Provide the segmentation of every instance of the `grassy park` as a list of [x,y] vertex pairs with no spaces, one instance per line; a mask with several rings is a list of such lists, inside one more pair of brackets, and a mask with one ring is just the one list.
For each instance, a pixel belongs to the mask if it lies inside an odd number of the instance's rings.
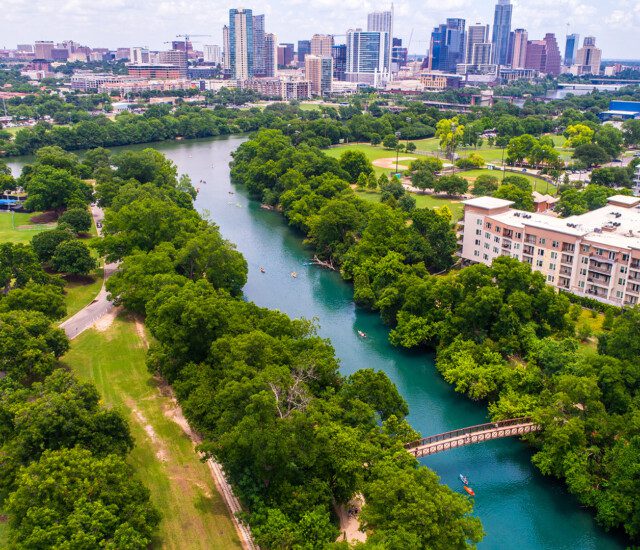
[[[443,198],[435,197],[431,195],[413,194],[412,195],[416,200],[416,208],[438,208],[444,206],[449,207],[453,214],[454,220],[458,220],[461,219],[463,211],[463,206],[460,201],[457,201]],[[356,191],[356,194],[363,199],[373,202],[380,202],[381,198],[381,194],[377,192],[361,191]]]
[[72,348],[64,358],[64,362],[83,380],[89,381],[96,385],[106,406],[120,410],[129,421],[136,446],[128,458],[141,480],[151,492],[151,500],[163,513],[155,548],[178,549],[235,549],[241,547],[233,525],[225,505],[217,491],[208,467],[199,461],[190,439],[175,420],[175,402],[147,371],[145,363],[147,337],[143,324],[129,317],[115,318],[111,326],[88,330],[73,341]]
[[26,243],[30,242],[34,234],[55,227],[55,224],[34,224],[29,220],[39,213],[26,213],[0,212],[0,242]]

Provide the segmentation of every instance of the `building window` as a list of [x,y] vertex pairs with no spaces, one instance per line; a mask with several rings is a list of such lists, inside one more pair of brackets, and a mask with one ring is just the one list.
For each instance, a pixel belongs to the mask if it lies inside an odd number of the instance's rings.
[[479,251],[475,250],[477,251],[474,251],[474,256],[478,257],[480,255]]
[[622,261],[628,261],[629,259],[629,255],[627,254],[623,254],[622,257]]
[[486,228],[489,229],[493,228],[492,227],[492,224],[489,222],[486,223]]
[[496,236],[495,238],[494,236],[494,242],[499,243],[500,243],[500,237]]
[[557,259],[558,255],[557,252],[553,252],[552,250],[551,255],[551,259]]
[[620,268],[620,273],[622,274],[626,274],[627,272],[627,267],[623,267],[625,266],[621,267]]
[[584,281],[580,281],[579,283],[579,287],[582,288],[586,287],[585,286],[585,282]]
[[489,255],[485,254],[484,253],[483,258],[486,262],[488,260],[488,256]]
[[616,292],[616,297],[620,299],[623,297],[623,292],[619,291]]
[[497,254],[499,253],[499,249],[496,247],[494,247],[493,250],[494,253]]
[[589,262],[589,258],[587,257],[583,257],[581,261],[584,264],[588,264]]
[[587,274],[587,270],[585,269],[580,269],[580,275],[584,275],[583,276]]
[[552,247],[554,248],[558,248],[559,246],[559,242],[557,241],[552,241]]
[[538,268],[539,267],[543,267],[543,261],[541,260],[537,260],[536,264]]
[[481,241],[478,239],[475,240],[475,245],[478,246],[481,244]]
[[541,245],[547,244],[546,243],[546,239],[544,238],[540,238],[540,241],[539,241]]
[[483,220],[480,218],[478,218],[476,224],[477,222],[477,225],[481,226],[483,224]]
[[590,246],[588,245],[582,245],[581,247],[581,251],[584,253],[588,253],[590,249]]
[[548,275],[547,277],[547,281],[553,283],[554,281],[554,276],[552,275]]
[[619,278],[618,283],[618,284],[624,286],[626,284],[626,280],[624,278]]
[[610,260],[615,260],[616,256],[616,252],[612,251],[609,251],[608,256]]
[[479,229],[476,230],[476,235],[479,236],[483,235],[482,234],[482,231]]
[[489,243],[485,243],[484,246],[484,248],[488,250],[490,248],[490,244]]
[[538,252],[539,257],[540,256],[544,256],[545,255],[545,251],[544,249],[540,249]]
[[556,269],[556,264],[552,263],[551,265],[550,263],[550,270],[555,271]]
[[497,233],[501,233],[501,228],[500,226],[496,226],[496,228],[495,228]]
[[520,244],[518,243],[517,243],[514,245],[514,249],[517,250],[521,249],[520,248]]
[[486,232],[485,234],[485,238],[490,239],[491,237],[490,233]]

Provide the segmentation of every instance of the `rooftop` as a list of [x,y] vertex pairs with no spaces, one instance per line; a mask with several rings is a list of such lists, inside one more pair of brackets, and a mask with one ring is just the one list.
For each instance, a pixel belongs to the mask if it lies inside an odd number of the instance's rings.
[[489,210],[503,208],[512,206],[515,202],[502,199],[491,197],[484,196],[486,197],[479,197],[463,201],[461,203],[465,205]]

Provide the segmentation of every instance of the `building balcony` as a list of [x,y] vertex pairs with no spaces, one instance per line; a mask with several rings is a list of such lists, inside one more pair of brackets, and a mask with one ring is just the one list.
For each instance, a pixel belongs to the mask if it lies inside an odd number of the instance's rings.
[[527,235],[525,238],[525,243],[535,245],[537,242],[537,240],[535,236],[533,236]]
[[600,266],[593,265],[589,265],[588,271],[607,275],[611,275],[612,271],[611,266],[600,265]]
[[534,252],[534,247],[525,245],[523,248],[523,254],[533,256]]
[[561,262],[562,264],[566,264],[573,265],[574,258],[572,255],[562,254],[561,257]]
[[563,243],[562,248],[562,252],[569,252],[574,253],[575,251],[575,245],[567,243]]
[[604,291],[603,290],[596,287],[591,287],[586,290],[586,294],[592,297],[604,299],[606,299],[608,295],[608,292]]
[[507,250],[511,250],[512,248],[512,243],[510,242],[503,242],[502,244],[502,248]]
[[630,266],[631,269],[640,270],[640,260],[635,259],[631,261]]
[[560,271],[560,275],[571,276],[572,274],[572,269],[564,266],[561,266]]
[[513,238],[513,231],[511,230],[505,229],[503,235],[504,238],[509,238],[509,239]]
[[626,288],[626,291],[634,294],[640,294],[640,285],[632,284],[628,284]]

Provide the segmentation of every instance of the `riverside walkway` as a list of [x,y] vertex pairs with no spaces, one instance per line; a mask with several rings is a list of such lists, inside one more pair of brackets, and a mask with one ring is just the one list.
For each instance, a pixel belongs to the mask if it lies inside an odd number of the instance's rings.
[[513,419],[483,424],[455,430],[420,439],[405,445],[406,450],[418,458],[435,454],[459,447],[480,443],[491,440],[519,436],[539,431],[541,427],[528,418]]

